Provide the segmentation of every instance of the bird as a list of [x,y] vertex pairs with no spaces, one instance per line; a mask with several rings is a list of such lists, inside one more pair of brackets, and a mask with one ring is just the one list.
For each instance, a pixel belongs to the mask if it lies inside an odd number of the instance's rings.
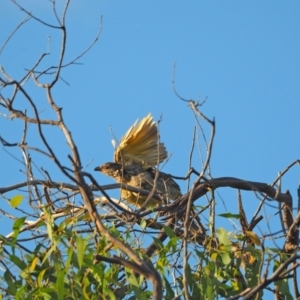
[[168,204],[171,200],[175,200],[182,195],[179,185],[175,182],[171,175],[159,171],[157,166],[162,162],[167,159],[168,155],[166,148],[162,142],[160,142],[157,124],[153,119],[151,112],[139,122],[136,121],[128,130],[121,140],[114,153],[114,162],[107,162],[93,169],[113,178],[118,182],[151,192],[152,191],[159,195],[160,200],[153,197],[148,200],[148,197],[137,192],[129,191],[121,187],[121,197],[129,203],[139,208],[146,206],[148,208],[153,207],[159,207],[164,204]]

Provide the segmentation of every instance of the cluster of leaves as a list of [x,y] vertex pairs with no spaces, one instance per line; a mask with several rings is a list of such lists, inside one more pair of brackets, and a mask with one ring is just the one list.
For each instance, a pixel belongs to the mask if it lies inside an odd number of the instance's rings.
[[[130,268],[114,264],[113,257],[119,256],[125,258],[118,249],[112,249],[107,239],[98,235],[94,229],[81,228],[88,222],[87,212],[83,210],[82,218],[74,217],[66,218],[60,222],[55,222],[51,211],[46,211],[39,224],[34,228],[39,231],[45,229],[45,234],[39,236],[39,241],[33,250],[26,249],[23,245],[24,240],[18,237],[26,226],[25,217],[17,219],[13,225],[13,233],[10,239],[2,237],[2,263],[7,262],[7,270],[3,273],[1,288],[4,299],[120,299],[134,297],[140,299],[150,299],[152,294],[147,287],[144,276],[140,274],[134,274]],[[188,261],[196,263],[192,267],[191,263],[186,265],[186,277],[182,275],[183,265],[183,260],[180,250],[181,239],[174,232],[171,228],[165,226],[164,231],[168,234],[168,242],[164,243],[153,237],[157,250],[151,261],[163,278],[165,299],[175,299],[176,292],[183,291],[186,285],[189,290],[191,299],[215,299],[220,296],[228,298],[250,289],[254,288],[261,284],[260,274],[265,267],[263,263],[274,262],[274,272],[281,269],[280,274],[287,273],[283,264],[290,257],[275,249],[267,249],[263,252],[254,246],[247,246],[242,249],[238,246],[245,241],[245,236],[237,236],[234,243],[227,230],[221,228],[217,230],[219,248],[211,247],[211,241],[207,241],[205,249],[191,246],[190,252],[194,256]],[[140,237],[135,237],[130,233],[124,233],[111,224],[110,230],[117,237],[128,244],[137,246],[132,248],[138,253],[141,258],[148,259],[140,246]],[[287,299],[293,299],[288,286],[288,277],[283,276],[282,280],[275,282],[281,294],[285,295]],[[262,288],[258,293],[261,299],[264,293]],[[253,235],[253,240],[260,244]],[[184,280],[188,281],[185,286]],[[140,230],[144,232],[141,225]]]
[[[14,221],[12,234],[6,237],[2,236],[2,263],[6,270],[3,272],[1,290],[4,298],[21,299],[120,299],[134,297],[141,299],[152,299],[151,288],[147,286],[146,276],[136,273],[128,266],[120,265],[116,258],[129,259],[119,248],[113,246],[106,237],[99,235],[85,207],[70,206],[54,211],[46,205],[35,222],[29,222],[24,216]],[[188,241],[189,259],[183,256],[183,239],[172,228],[165,226],[161,227],[168,236],[164,243],[159,237],[159,231],[148,228],[149,221],[145,218],[134,224],[120,214],[108,217],[108,212],[101,214],[101,220],[113,235],[136,252],[140,258],[152,264],[163,278],[164,299],[173,299],[187,288],[191,299],[215,299],[219,297],[233,297],[262,285],[261,280],[267,264],[273,264],[273,271],[282,279],[276,281],[276,288],[289,299],[294,299],[289,291],[288,278],[293,269],[287,270],[288,264],[297,256],[284,254],[278,249],[264,248],[260,240],[251,230],[244,235],[231,233],[222,228],[216,229],[216,235],[207,236],[205,241],[200,245],[192,241]],[[146,255],[147,236],[152,236],[155,252],[151,257]],[[18,195],[10,199],[10,204],[16,209],[22,205],[23,197]],[[239,215],[226,214],[222,216],[228,218],[240,218]],[[22,238],[21,234],[31,231],[30,238]],[[103,211],[103,202],[97,204],[99,211]],[[257,293],[261,299],[265,291],[261,289]]]

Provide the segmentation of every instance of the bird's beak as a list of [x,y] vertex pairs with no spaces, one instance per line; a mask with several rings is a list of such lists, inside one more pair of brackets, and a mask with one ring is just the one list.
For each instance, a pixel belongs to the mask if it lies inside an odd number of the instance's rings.
[[101,171],[101,168],[99,167],[97,167],[93,170],[96,171]]

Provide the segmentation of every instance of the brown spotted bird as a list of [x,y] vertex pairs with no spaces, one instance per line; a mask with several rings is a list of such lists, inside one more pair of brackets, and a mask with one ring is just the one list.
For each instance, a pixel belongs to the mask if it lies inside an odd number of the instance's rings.
[[[108,162],[94,169],[114,178],[117,182],[122,183],[151,192],[152,190],[160,196],[161,201],[157,200],[153,198],[147,201],[146,207],[157,207],[172,200],[177,199],[181,194],[180,188],[170,175],[159,171],[156,166],[167,158],[167,151],[163,143],[159,142],[159,135],[157,126],[150,113],[139,122],[135,122],[129,129],[125,135],[121,140],[119,145],[116,149],[114,155],[114,162]],[[140,207],[146,202],[148,196],[143,196],[136,192],[132,192],[121,188],[121,194],[122,198],[131,204]]]

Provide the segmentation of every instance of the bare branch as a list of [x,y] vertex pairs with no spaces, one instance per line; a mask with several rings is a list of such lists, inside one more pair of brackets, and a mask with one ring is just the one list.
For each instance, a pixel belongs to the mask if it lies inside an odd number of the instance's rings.
[[28,21],[30,20],[30,16],[28,14],[20,23],[16,28],[8,37],[0,49],[0,57],[2,53],[2,52],[7,44],[8,44],[9,41],[14,35],[18,30],[20,28]]
[[59,29],[60,27],[53,25],[50,24],[45,22],[42,20],[34,16],[31,12],[27,11],[24,7],[19,4],[18,4],[16,0],[12,0],[13,3],[17,6],[18,6],[21,11],[27,14],[27,17],[29,17],[37,21],[43,25],[56,29]]

